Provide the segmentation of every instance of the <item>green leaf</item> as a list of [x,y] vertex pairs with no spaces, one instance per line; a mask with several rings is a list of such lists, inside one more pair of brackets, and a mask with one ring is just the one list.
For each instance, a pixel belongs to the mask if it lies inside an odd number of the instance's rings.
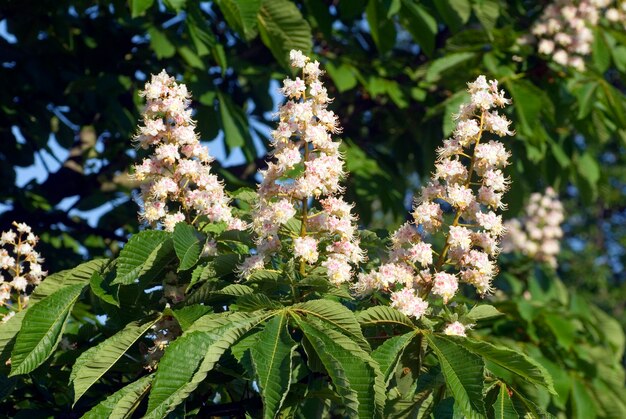
[[461,408],[463,414],[470,417],[485,417],[485,410],[482,393],[483,386],[484,364],[480,357],[472,353],[447,337],[437,336],[430,334],[425,334],[429,344],[439,360],[441,365],[441,369],[445,379],[447,387],[455,398],[455,404]]
[[577,418],[594,418],[598,416],[595,402],[585,384],[579,377],[572,376],[573,385],[571,394],[572,398],[573,412],[573,416]]
[[65,324],[73,307],[85,286],[84,284],[75,284],[59,290],[27,310],[22,325],[11,354],[11,376],[29,373],[39,366],[53,353],[61,339]]
[[364,350],[369,352],[371,349],[369,344],[364,337],[360,325],[353,312],[338,302],[330,300],[312,300],[307,302],[293,305],[292,309],[297,312],[309,316],[313,316],[321,320],[336,330],[348,336]]
[[159,418],[163,417],[189,396],[206,377],[207,373],[214,368],[222,355],[242,336],[273,314],[263,313],[236,313],[221,316],[209,314],[196,321],[186,334],[174,341],[167,349],[159,364],[152,390],[150,394],[146,418]]
[[189,46],[183,45],[178,48],[178,52],[180,56],[184,59],[187,64],[192,67],[199,70],[205,70],[206,66],[204,62]]
[[290,68],[289,57],[290,50],[300,50],[305,54],[309,54],[312,48],[312,39],[310,27],[308,23],[302,16],[299,10],[294,3],[288,0],[264,0],[257,16],[259,32],[263,43],[268,47],[278,62],[286,69]]
[[261,0],[218,0],[217,3],[228,25],[240,34],[247,42],[256,37],[258,33],[257,22],[257,15],[261,6]]
[[106,259],[96,259],[81,264],[72,269],[68,270],[49,276],[40,284],[34,290],[29,299],[29,306],[31,307],[38,302],[44,299],[60,289],[72,285],[78,284],[87,285],[91,280],[93,274],[102,272],[104,268],[110,261]]
[[191,226],[183,222],[181,222],[176,224],[173,234],[174,249],[180,261],[180,265],[178,271],[188,270],[196,264],[200,256],[201,251],[200,240],[195,229]]
[[249,348],[255,370],[259,379],[258,383],[263,401],[263,418],[271,419],[277,416],[290,388],[291,380],[293,353],[296,347],[296,343],[290,336],[287,330],[287,315],[283,312],[268,321],[260,335],[256,345]]
[[109,286],[109,284],[105,283],[105,278],[98,272],[94,272],[90,280],[90,287],[94,295],[96,295],[98,298],[107,303],[115,306],[119,308],[120,306],[119,301],[117,301],[116,296],[111,293],[112,291]]
[[182,389],[189,383],[213,341],[207,333],[197,331],[181,336],[168,346],[163,356],[160,360],[149,397],[146,417],[163,417],[185,398],[174,401]]
[[441,58],[434,60],[428,68],[426,72],[425,79],[428,82],[435,82],[441,79],[444,72],[458,66],[475,57],[476,54],[472,52],[459,52],[457,53],[448,54]]
[[438,32],[437,20],[420,4],[409,0],[402,0],[402,10],[399,16],[401,22],[404,27],[410,34],[427,56],[432,56],[435,48],[435,39]]
[[597,82],[589,82],[576,86],[572,91],[577,98],[578,104],[578,110],[577,119],[579,120],[583,119],[587,117],[591,111],[595,103],[595,98],[598,86]]
[[182,10],[186,3],[186,0],[163,0],[168,9],[175,11],[177,13],[178,13]]
[[193,304],[178,309],[172,310],[173,315],[178,322],[182,330],[185,331],[190,328],[195,321],[201,317],[212,311],[211,307],[199,304]]
[[174,45],[168,38],[166,34],[154,27],[149,27],[148,32],[150,39],[150,45],[158,59],[169,58],[173,57],[176,53],[176,49]]
[[388,339],[381,345],[372,352],[372,358],[379,364],[386,384],[388,385],[394,371],[395,371],[397,364],[405,349],[416,336],[416,332],[410,332],[399,336],[394,336]]
[[128,350],[135,342],[155,324],[158,319],[156,318],[152,320],[144,323],[136,322],[129,323],[126,327],[106,340],[82,353],[75,362],[70,377],[70,381],[73,385],[74,393],[74,405],[84,393],[108,371]]
[[357,86],[357,79],[355,75],[357,71],[354,67],[348,64],[344,63],[338,66],[336,66],[331,62],[326,63],[326,68],[328,75],[332,78],[335,85],[340,93],[344,92],[353,88]]
[[150,374],[132,382],[108,397],[85,414],[82,419],[99,419],[103,418],[116,419],[126,418],[130,417],[150,388],[154,374]]
[[155,0],[130,0],[131,6],[131,17],[134,18],[142,15],[153,5],[154,1]]
[[594,31],[592,53],[593,60],[596,67],[600,73],[604,73],[609,67],[611,63],[611,49],[606,40],[603,29],[599,27],[593,29]]
[[223,47],[218,41],[210,26],[209,22],[205,18],[200,8],[195,4],[190,4],[187,10],[187,17],[186,21],[188,30],[192,41],[199,57],[203,57],[211,53],[216,63],[222,68],[223,73],[228,65]]
[[219,105],[222,127],[224,133],[226,145],[231,149],[243,146],[252,142],[248,124],[247,117],[241,108],[240,108],[233,103],[229,97],[218,90],[217,94]]
[[446,24],[454,32],[458,31],[462,25],[464,25],[469,20],[471,13],[471,6],[469,0],[440,0],[434,2],[436,8]]
[[396,32],[393,21],[388,17],[383,2],[376,0],[370,0],[366,8],[366,15],[369,26],[371,36],[380,54],[383,54],[392,49],[395,44],[396,38]]
[[490,343],[466,338],[458,338],[450,337],[449,339],[462,346],[466,349],[482,357],[486,360],[517,375],[528,382],[538,386],[542,386],[549,390],[552,394],[556,395],[552,378],[543,366],[531,358],[520,352],[501,346],[496,346]]
[[295,317],[299,326],[312,345],[331,378],[336,391],[342,399],[349,415],[367,418],[374,418],[381,417],[386,397],[386,389],[383,378],[377,363],[351,339],[332,329],[328,329],[313,319],[304,320],[300,317]]
[[495,419],[503,419],[518,418],[519,416],[515,409],[507,390],[505,385],[501,383],[500,386],[500,390],[496,401],[493,405],[495,415]]
[[147,230],[134,235],[123,248],[117,260],[117,275],[112,284],[131,284],[147,273],[153,270],[160,271],[171,259],[173,247],[170,233],[163,231]]
[[472,308],[466,316],[470,321],[476,321],[501,316],[505,314],[497,310],[494,306],[486,304],[481,304]]
[[416,328],[412,321],[407,316],[395,309],[387,306],[374,306],[358,313],[357,312],[356,318],[362,327],[373,326],[381,324],[396,324],[408,327],[412,330]]
[[478,19],[487,32],[491,32],[495,27],[498,18],[500,14],[500,5],[499,1],[495,0],[473,0],[473,9]]

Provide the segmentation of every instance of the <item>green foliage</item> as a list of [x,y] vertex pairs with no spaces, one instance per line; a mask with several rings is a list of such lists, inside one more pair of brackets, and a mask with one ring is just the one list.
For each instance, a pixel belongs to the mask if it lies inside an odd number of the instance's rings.
[[[369,0],[330,2],[278,0],[222,0],[206,3],[189,0],[132,0],[128,2],[15,2],[7,7],[0,47],[6,57],[0,69],[0,199],[3,205],[0,222],[26,221],[40,234],[44,267],[52,273],[31,294],[28,306],[0,326],[0,409],[6,416],[105,417],[225,416],[248,417],[582,417],[626,418],[623,359],[624,349],[624,207],[626,123],[626,37],[601,17],[585,72],[562,67],[519,41],[536,21],[544,4],[490,0]],[[528,192],[551,185],[561,192],[571,218],[558,271],[529,266],[518,258],[501,257],[499,292],[480,305],[465,300],[441,318],[417,322],[389,306],[381,296],[360,300],[329,283],[322,268],[302,276],[291,262],[258,272],[240,283],[235,269],[256,245],[246,232],[227,232],[223,223],[178,224],[172,233],[149,229],[139,232],[135,203],[128,196],[139,184],[124,174],[143,150],[131,150],[144,76],[165,69],[188,82],[195,95],[193,105],[203,141],[217,138],[214,149],[225,149],[215,168],[231,193],[245,221],[256,204],[255,171],[264,166],[268,126],[273,125],[275,107],[271,89],[289,72],[288,53],[293,48],[314,54],[328,72],[333,110],[340,116],[347,160],[346,190],[360,217],[362,246],[369,255],[364,271],[382,261],[389,231],[404,221],[407,199],[432,171],[433,151],[454,128],[452,119],[464,97],[465,82],[480,73],[499,80],[515,104],[510,116],[518,135],[506,146],[514,152],[509,208],[513,216]],[[453,320],[475,325],[468,338],[443,336],[431,332]],[[202,245],[211,238],[218,244],[218,256],[202,256]],[[295,218],[282,228],[286,234],[299,235],[301,221]],[[166,331],[167,343],[157,348],[157,330]],[[40,167],[37,180],[27,176],[36,161]]]

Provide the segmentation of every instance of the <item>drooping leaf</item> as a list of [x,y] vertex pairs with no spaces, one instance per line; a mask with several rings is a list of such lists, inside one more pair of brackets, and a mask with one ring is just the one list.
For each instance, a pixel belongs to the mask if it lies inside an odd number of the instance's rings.
[[130,417],[150,388],[155,374],[150,374],[132,382],[108,397],[85,414],[82,419],[99,419],[103,418],[116,419],[121,419]]
[[387,306],[374,306],[356,314],[356,316],[358,321],[362,327],[373,326],[381,324],[395,324],[405,326],[411,329],[415,329],[415,326],[409,317],[395,309]]
[[123,248],[118,258],[117,269],[117,275],[112,284],[130,284],[153,269],[157,271],[170,261],[173,251],[173,245],[170,233],[163,231],[151,230],[147,230],[134,235]]
[[201,251],[200,240],[197,235],[197,233],[193,227],[183,222],[181,222],[176,224],[172,235],[175,251],[180,263],[178,270],[181,271],[187,270],[194,266],[199,259]]
[[389,338],[372,352],[372,358],[379,364],[386,384],[388,384],[397,365],[399,359],[407,346],[416,336],[416,332],[410,332],[405,334]]
[[482,393],[483,386],[484,366],[482,359],[449,338],[430,334],[424,334],[441,365],[441,370],[443,374],[448,388],[454,397],[455,403],[461,409],[463,414],[469,417],[485,417],[485,410]]
[[301,50],[304,54],[308,54],[312,48],[312,39],[310,27],[308,23],[302,16],[295,4],[288,0],[263,0],[258,16],[258,25],[260,36],[263,42],[270,50],[278,62],[286,69],[290,68],[288,56],[291,50]]
[[255,345],[250,348],[250,352],[255,370],[259,379],[258,383],[263,401],[263,416],[267,419],[272,419],[277,416],[290,388],[292,369],[292,359],[296,344],[290,336],[287,330],[287,314],[283,312],[267,322]]
[[294,305],[292,309],[297,312],[309,316],[314,316],[319,319],[328,324],[335,329],[348,336],[358,344],[364,351],[370,351],[371,349],[368,342],[364,338],[361,328],[353,312],[338,302],[330,300],[312,300],[307,302]]
[[139,338],[156,323],[157,318],[143,323],[137,322],[131,322],[123,329],[106,340],[82,353],[76,361],[72,369],[70,377],[70,381],[73,385],[74,391],[74,403],[118,361]]
[[299,326],[312,345],[329,374],[338,393],[345,404],[348,411],[361,417],[373,418],[382,416],[386,395],[386,388],[383,377],[378,365],[367,352],[361,349],[353,340],[337,331],[325,327],[324,323],[314,318],[307,319],[297,316],[296,320]]
[[499,366],[515,374],[525,380],[535,385],[542,386],[549,390],[553,394],[557,394],[554,387],[552,378],[543,366],[531,358],[524,354],[502,346],[496,346],[490,343],[466,338],[459,338],[449,337],[448,339],[455,342],[470,351],[482,357],[486,360]]
[[450,69],[460,65],[475,57],[475,53],[471,52],[460,52],[449,54],[441,58],[434,60],[428,68],[426,75],[426,80],[429,82],[434,82],[438,80],[442,77],[443,73]]
[[260,9],[262,0],[218,0],[217,3],[224,16],[225,19],[229,26],[239,33],[247,42],[256,37],[258,32],[257,23],[257,15]]
[[[234,313],[230,315],[206,315],[196,321],[186,334],[176,340],[166,351],[160,362],[151,393],[150,393],[146,418],[161,418],[171,411],[189,396],[205,378],[208,372],[212,370],[223,354],[241,337],[250,330],[271,317],[271,313],[261,312],[259,313]],[[186,359],[185,366],[181,367],[180,359]]]
[[24,317],[29,310],[23,310],[17,313],[0,327],[0,371],[8,360],[15,341],[16,336],[20,330],[23,322]]
[[71,311],[85,285],[81,284],[75,284],[59,290],[27,310],[11,354],[11,376],[29,373],[39,366],[53,353],[61,339],[64,328]]

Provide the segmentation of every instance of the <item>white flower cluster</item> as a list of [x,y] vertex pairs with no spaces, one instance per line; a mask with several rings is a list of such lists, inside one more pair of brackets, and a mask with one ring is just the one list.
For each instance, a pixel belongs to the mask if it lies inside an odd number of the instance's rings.
[[585,57],[590,55],[594,37],[592,28],[598,25],[600,17],[604,15],[609,22],[620,22],[626,25],[626,2],[619,2],[615,4],[614,0],[582,0],[578,1],[566,0],[557,0],[546,7],[538,22],[532,27],[531,31],[536,40],[539,53],[551,57],[555,63],[581,71],[585,70]]
[[[333,141],[332,134],[340,132],[336,115],[327,107],[330,100],[320,78],[323,73],[317,61],[312,61],[300,52],[293,50],[290,55],[292,66],[302,71],[302,78],[285,79],[281,91],[288,100],[279,109],[279,122],[271,141],[273,161],[269,162],[267,169],[260,172],[263,179],[258,189],[260,202],[253,215],[253,229],[257,237],[257,254],[248,257],[240,267],[241,275],[247,277],[256,270],[264,268],[267,262],[285,245],[301,263],[301,270],[305,270],[306,265],[326,267],[330,281],[336,284],[347,282],[352,278],[354,265],[362,261],[363,256],[356,233],[355,217],[351,212],[352,206],[342,199],[340,181],[344,175],[343,161],[339,151],[340,141]],[[281,227],[295,217],[302,222],[301,230],[297,236],[281,233]]]
[[28,304],[28,296],[47,274],[42,268],[41,264],[44,260],[35,249],[39,239],[32,232],[31,227],[23,223],[13,222],[14,230],[9,230],[1,233],[0,238],[0,289],[0,306],[7,306],[12,310],[1,320],[6,321]]
[[219,179],[212,173],[210,164],[213,160],[206,147],[201,144],[195,131],[195,124],[191,117],[190,94],[184,84],[179,84],[163,70],[160,74],[152,76],[141,95],[146,97],[147,102],[143,117],[144,125],[139,127],[139,131],[135,139],[141,148],[146,149],[154,146],[154,153],[134,167],[134,177],[142,183],[141,192],[143,203],[142,219],[151,224],[161,223],[166,230],[171,231],[178,222],[186,220],[190,223],[200,216],[205,216],[211,222],[226,222],[231,229],[245,229],[244,223],[232,215],[229,200]]
[[[496,211],[504,208],[502,197],[509,184],[501,169],[508,164],[509,153],[499,141],[482,141],[484,133],[489,132],[498,136],[513,135],[509,121],[496,110],[511,103],[498,88],[497,81],[488,81],[482,75],[472,83],[468,83],[471,101],[461,106],[453,136],[439,148],[435,172],[416,200],[413,212],[414,222],[402,225],[391,237],[392,243],[389,262],[372,272],[360,274],[358,282],[353,287],[357,294],[366,295],[375,290],[391,292],[391,305],[409,316],[420,319],[429,306],[428,298],[431,293],[442,298],[446,305],[456,293],[460,281],[473,285],[481,295],[491,291],[491,282],[498,270],[494,261],[499,251],[498,242],[504,231],[502,220]],[[446,235],[445,245],[437,253],[426,239],[441,231]],[[451,221],[445,223],[443,208],[452,209]],[[450,333],[461,334],[456,324],[449,329]]]
[[531,194],[529,201],[525,208],[524,216],[520,219],[508,220],[505,224],[507,233],[503,239],[503,252],[507,253],[518,251],[532,258],[537,261],[544,262],[555,268],[557,267],[557,256],[560,251],[560,241],[564,233],[560,226],[564,219],[564,210],[555,190],[548,186],[544,194],[536,193]]

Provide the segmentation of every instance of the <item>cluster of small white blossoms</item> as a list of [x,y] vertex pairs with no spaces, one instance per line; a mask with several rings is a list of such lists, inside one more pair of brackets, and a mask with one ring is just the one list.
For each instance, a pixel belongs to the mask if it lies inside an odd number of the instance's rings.
[[548,186],[544,194],[536,193],[531,194],[529,201],[525,208],[523,218],[508,220],[505,224],[507,233],[503,239],[502,248],[503,252],[507,253],[518,251],[538,261],[548,263],[551,267],[557,268],[557,256],[560,250],[560,241],[563,236],[563,232],[560,226],[564,219],[564,210],[555,190]]
[[0,306],[7,306],[12,310],[1,319],[4,323],[18,311],[26,307],[28,303],[28,296],[47,274],[42,268],[41,264],[44,260],[35,249],[39,239],[32,232],[30,227],[24,223],[13,222],[14,230],[9,230],[1,233],[0,238],[0,289]]
[[546,7],[538,22],[532,27],[531,31],[536,40],[539,53],[549,56],[558,64],[581,71],[585,69],[585,57],[590,54],[594,37],[592,28],[598,24],[600,18],[603,14],[610,22],[621,22],[626,24],[626,1],[615,7],[611,7],[615,0],[583,0],[579,1],[565,0],[558,0]]
[[196,217],[206,216],[210,222],[225,222],[230,229],[244,229],[245,225],[241,220],[233,217],[227,196],[221,183],[216,175],[211,173],[210,163],[215,159],[209,155],[208,149],[200,143],[190,109],[190,94],[184,84],[179,84],[163,70],[159,75],[153,75],[140,94],[146,98],[147,102],[143,117],[144,126],[140,126],[135,139],[141,148],[146,149],[154,146],[154,153],[134,167],[134,177],[142,183],[141,192],[143,207],[141,218],[152,225],[161,223],[165,230],[172,231],[177,222],[186,220],[194,221]]
[[[342,199],[340,181],[344,174],[343,161],[339,151],[340,142],[332,140],[332,135],[340,132],[336,115],[326,107],[330,101],[325,88],[319,78],[323,74],[317,61],[312,61],[300,52],[295,50],[290,52],[291,66],[302,70],[302,78],[285,79],[281,91],[288,100],[279,109],[279,124],[271,135],[271,141],[273,161],[269,162],[266,170],[259,171],[263,179],[258,188],[259,203],[253,214],[253,229],[256,234],[257,253],[247,258],[240,267],[242,277],[247,277],[256,270],[262,269],[281,248],[288,249],[300,262],[301,271],[305,270],[306,266],[320,266],[326,269],[331,282],[338,284],[350,281],[353,274],[353,266],[361,262],[364,258],[356,233],[355,217],[351,213],[352,205]],[[281,234],[281,227],[294,217],[301,219],[302,225],[298,235]],[[314,209],[314,202],[320,203],[320,209]]]
[[[504,231],[501,215],[496,214],[497,209],[505,209],[501,199],[509,184],[501,169],[507,165],[510,154],[499,141],[481,141],[484,133],[489,132],[501,137],[515,134],[509,129],[510,122],[495,109],[511,103],[498,88],[497,81],[488,81],[482,75],[473,82],[468,84],[471,101],[461,106],[452,138],[444,140],[444,145],[437,150],[436,171],[417,199],[412,214],[415,222],[406,222],[391,237],[392,244],[388,262],[370,273],[362,273],[353,288],[357,295],[365,296],[376,290],[391,292],[391,306],[408,315],[418,319],[424,314],[429,306],[428,298],[431,293],[443,299],[446,305],[457,292],[460,281],[473,285],[481,295],[489,293],[497,268],[494,260],[499,251],[499,240]],[[438,253],[427,240],[439,231],[445,233],[445,245]],[[451,208],[452,222],[446,223],[444,219],[444,208]],[[457,325],[447,330],[451,333],[458,329]]]

